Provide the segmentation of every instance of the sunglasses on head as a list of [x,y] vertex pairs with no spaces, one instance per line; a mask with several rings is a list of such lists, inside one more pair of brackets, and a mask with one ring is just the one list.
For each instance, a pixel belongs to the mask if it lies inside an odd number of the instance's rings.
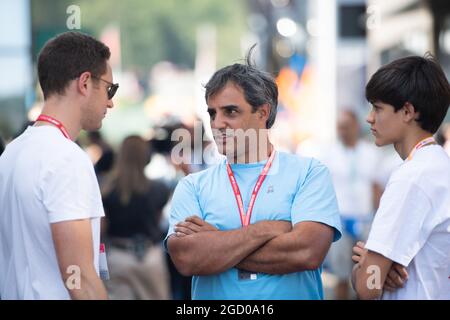
[[117,91],[118,87],[119,89],[119,84],[117,83],[115,84],[105,80],[99,77],[98,77],[91,75],[92,77],[98,80],[100,80],[110,85],[107,87],[107,91],[108,99],[111,100],[114,96]]

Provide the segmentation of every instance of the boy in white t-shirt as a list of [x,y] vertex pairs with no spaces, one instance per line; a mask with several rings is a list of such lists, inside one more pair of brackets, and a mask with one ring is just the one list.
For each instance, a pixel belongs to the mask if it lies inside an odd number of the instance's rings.
[[99,275],[103,269],[99,264],[101,247],[100,242],[100,220],[104,213],[98,184],[92,164],[87,156],[74,141],[82,130],[98,130],[108,109],[113,107],[112,98],[119,85],[112,83],[112,73],[108,60],[111,52],[108,47],[90,36],[77,32],[67,32],[50,40],[41,51],[38,61],[38,73],[45,100],[42,112],[35,124],[8,145],[0,159],[0,299],[107,299],[107,293]]
[[450,159],[443,149],[434,142],[433,135],[439,128],[447,112],[450,101],[450,89],[449,84],[441,68],[432,57],[419,57],[413,56],[394,61],[380,68],[372,77],[366,87],[366,98],[374,106],[367,119],[377,146],[392,144],[404,162],[391,176],[382,197],[366,244],[358,243],[354,248],[353,285],[360,299],[450,299]]

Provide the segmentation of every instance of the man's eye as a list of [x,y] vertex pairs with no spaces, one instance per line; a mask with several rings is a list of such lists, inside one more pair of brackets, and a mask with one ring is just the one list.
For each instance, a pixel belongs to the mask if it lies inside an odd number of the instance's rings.
[[229,110],[227,110],[224,112],[228,115],[235,115],[233,114],[237,113],[237,111],[233,109]]

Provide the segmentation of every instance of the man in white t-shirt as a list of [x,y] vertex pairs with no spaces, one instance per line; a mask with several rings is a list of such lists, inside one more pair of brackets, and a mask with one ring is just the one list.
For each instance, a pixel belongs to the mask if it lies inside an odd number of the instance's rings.
[[99,189],[92,164],[87,156],[74,142],[81,129],[98,130],[108,109],[113,107],[112,97],[119,86],[112,83],[112,73],[108,61],[110,54],[109,48],[90,36],[76,32],[66,32],[50,40],[41,51],[38,61],[38,73],[45,100],[42,112],[34,125],[27,128],[25,132],[9,144],[0,158],[0,295],[2,299],[107,299],[107,294],[99,275],[100,233],[100,220],[104,213]]
[[359,243],[355,246],[353,259],[356,263],[353,272],[353,285],[360,299],[450,299],[450,160],[443,148],[437,145],[432,135],[437,131],[447,112],[450,101],[450,86],[440,66],[430,57],[424,58],[413,56],[397,60],[379,69],[372,77],[366,87],[366,98],[374,106],[367,119],[372,131],[377,146],[392,144],[404,162],[391,176],[382,197],[370,231],[367,243]]

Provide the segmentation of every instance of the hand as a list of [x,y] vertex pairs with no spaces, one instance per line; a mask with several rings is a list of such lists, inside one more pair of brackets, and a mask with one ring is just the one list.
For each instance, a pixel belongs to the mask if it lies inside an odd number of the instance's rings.
[[176,232],[176,236],[181,237],[188,235],[189,235],[200,232],[211,231],[218,231],[218,229],[210,224],[206,222],[197,216],[191,216],[187,218],[186,218],[184,222],[180,222],[175,225],[174,231]]
[[353,247],[353,251],[354,255],[352,257],[353,262],[356,263],[360,263],[364,258],[368,250],[366,249],[365,248],[365,243],[360,241],[356,243],[357,244]]
[[408,279],[408,275],[407,271],[405,267],[397,263],[393,263],[386,278],[383,288],[384,289],[388,291],[394,291],[404,286],[405,283]]

